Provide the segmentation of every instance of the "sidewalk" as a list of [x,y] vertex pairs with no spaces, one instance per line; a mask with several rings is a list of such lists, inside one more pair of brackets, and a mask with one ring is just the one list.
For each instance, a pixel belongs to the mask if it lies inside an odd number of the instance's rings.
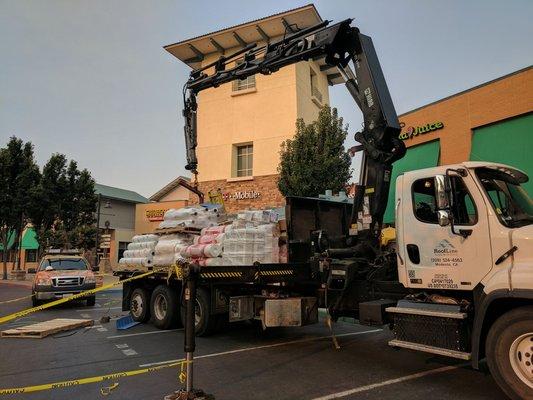
[[15,280],[9,273],[8,275],[8,279],[6,280],[0,279],[0,285],[20,286],[25,287],[31,288],[33,280],[34,274],[26,274],[26,276],[25,280]]

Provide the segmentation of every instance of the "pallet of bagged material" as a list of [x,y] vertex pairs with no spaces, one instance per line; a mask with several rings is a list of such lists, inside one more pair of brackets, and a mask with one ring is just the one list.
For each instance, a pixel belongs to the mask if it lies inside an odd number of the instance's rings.
[[76,319],[59,318],[29,325],[6,330],[1,332],[1,337],[32,338],[42,338],[56,333],[93,325],[93,319]]

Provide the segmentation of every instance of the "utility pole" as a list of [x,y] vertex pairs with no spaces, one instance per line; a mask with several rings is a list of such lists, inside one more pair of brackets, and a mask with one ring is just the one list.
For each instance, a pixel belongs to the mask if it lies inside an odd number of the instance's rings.
[[101,203],[101,194],[98,194],[97,216],[96,229],[95,246],[94,263],[94,267],[98,267],[98,256],[99,236],[100,215]]

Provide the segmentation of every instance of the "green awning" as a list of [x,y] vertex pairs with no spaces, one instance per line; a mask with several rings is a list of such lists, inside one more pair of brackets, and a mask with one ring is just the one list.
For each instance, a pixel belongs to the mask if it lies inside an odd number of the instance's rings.
[[395,216],[394,211],[395,188],[396,178],[402,173],[425,168],[434,167],[438,165],[440,150],[440,144],[438,140],[433,141],[408,148],[405,157],[393,163],[393,169],[388,201],[387,208],[384,215],[384,223],[394,223]]
[[22,249],[35,250],[39,248],[39,244],[36,239],[36,234],[34,229],[32,228],[28,228],[25,232],[22,241]]
[[[16,237],[16,232],[14,231],[10,231],[8,235],[8,244],[7,248],[8,250],[12,248],[14,244]],[[0,251],[2,251],[4,250],[3,245],[4,244],[0,243]]]
[[531,152],[533,145],[533,114],[530,114],[475,129],[474,129],[470,159],[472,161],[491,161],[506,164],[522,170],[528,174],[530,179],[523,186],[530,196],[533,196],[533,158]]

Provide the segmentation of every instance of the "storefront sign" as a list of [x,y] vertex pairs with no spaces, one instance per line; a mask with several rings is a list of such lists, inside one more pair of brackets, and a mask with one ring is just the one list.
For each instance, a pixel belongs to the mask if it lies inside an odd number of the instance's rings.
[[152,222],[159,221],[163,221],[165,212],[168,210],[166,209],[156,209],[152,210],[146,210],[145,213],[147,219]]
[[225,201],[230,200],[237,200],[235,201],[244,200],[254,200],[260,197],[261,193],[257,191],[253,190],[251,191],[239,191],[232,193],[223,193],[222,195]]
[[400,133],[399,138],[405,140],[411,139],[421,134],[424,134],[441,129],[445,126],[442,121],[436,121],[438,122],[429,123],[423,126],[417,126],[415,127],[411,126],[407,127]]

